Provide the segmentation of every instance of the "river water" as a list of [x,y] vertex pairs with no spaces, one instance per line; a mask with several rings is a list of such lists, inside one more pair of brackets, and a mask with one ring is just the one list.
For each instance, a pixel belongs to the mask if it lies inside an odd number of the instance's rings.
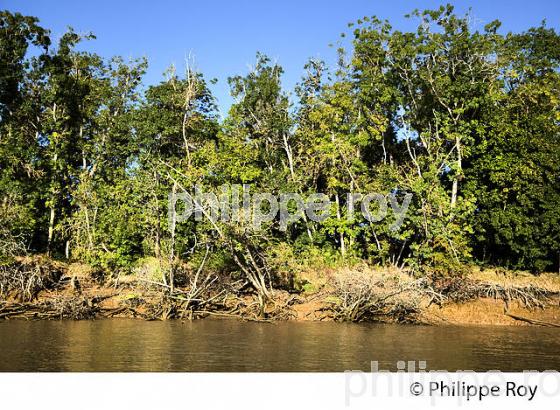
[[0,371],[265,371],[318,371],[371,370],[371,361],[377,361],[378,370],[396,371],[400,367],[399,361],[414,361],[417,368],[420,361],[426,361],[426,370],[494,370],[511,371],[534,370],[560,370],[560,329],[533,327],[471,326],[422,326],[299,322],[258,323],[233,320],[217,320],[149,322],[129,319],[109,319],[92,321],[0,321]]

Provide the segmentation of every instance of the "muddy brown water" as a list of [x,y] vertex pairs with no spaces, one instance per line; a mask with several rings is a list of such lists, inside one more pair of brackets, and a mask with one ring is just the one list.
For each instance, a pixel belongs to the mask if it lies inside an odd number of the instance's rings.
[[149,322],[129,319],[110,319],[91,321],[0,321],[0,371],[202,371],[223,372],[266,371],[283,372],[302,371],[325,372],[351,370],[370,370],[372,361],[377,361],[379,370],[397,371],[399,361],[425,361],[428,370],[494,370],[511,371],[534,370],[560,370],[560,329],[536,327],[470,326],[421,326],[296,322],[260,323],[231,320],[218,320]]

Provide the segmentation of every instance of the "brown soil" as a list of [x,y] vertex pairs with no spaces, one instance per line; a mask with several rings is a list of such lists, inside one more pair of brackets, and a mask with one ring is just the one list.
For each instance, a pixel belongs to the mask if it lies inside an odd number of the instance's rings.
[[537,308],[529,309],[516,302],[510,304],[506,310],[506,304],[500,300],[485,298],[481,298],[463,303],[451,303],[440,307],[433,305],[424,310],[420,316],[420,320],[428,324],[443,325],[507,325],[522,326],[531,325],[528,322],[512,318],[505,313],[507,313],[514,316],[560,325],[560,306],[557,301],[550,304],[542,308]]
[[[506,311],[506,304],[501,300],[486,298],[480,298],[475,300],[459,303],[447,303],[442,306],[431,305],[423,309],[417,316],[417,323],[432,325],[497,325],[528,326],[532,325],[527,321],[512,318],[508,314],[526,319],[544,322],[532,324],[541,324],[560,325],[560,304],[558,300],[553,301],[543,308],[527,308],[516,302],[511,302]],[[155,290],[145,290],[141,292],[125,288],[117,289],[110,287],[106,287],[95,284],[81,289],[79,293],[80,297],[91,300],[99,300],[97,304],[101,312],[116,313],[109,316],[145,318],[151,304],[156,304],[162,295]],[[306,321],[332,321],[331,305],[328,294],[317,294],[306,297],[298,296],[297,301],[289,306],[290,315],[284,317],[289,320]],[[75,297],[77,292],[69,287],[53,291],[42,291],[33,303],[39,305],[50,300]],[[206,312],[204,316],[227,316],[228,312]],[[140,301],[137,305],[133,305],[133,309],[122,309],[131,306],[131,299]],[[243,319],[254,320],[254,317],[243,317],[243,315],[230,315]],[[286,299],[287,295],[277,294],[278,300]],[[380,321],[392,322],[391,318],[380,318]],[[246,297],[242,302],[248,305],[251,299]],[[4,302],[4,306],[17,302],[14,300]]]
[[[132,317],[153,320],[172,318],[200,318],[212,316],[234,317],[245,320],[268,320],[326,321],[333,320],[333,296],[324,281],[317,292],[294,295],[284,291],[273,291],[273,301],[268,303],[261,315],[258,315],[257,299],[249,294],[222,296],[214,308],[189,312],[183,311],[179,300],[165,298],[161,288],[127,277],[103,285],[96,281],[90,269],[83,265],[73,264],[64,266],[39,261],[42,266],[49,266],[63,273],[57,285],[40,291],[30,300],[22,301],[15,292],[6,294],[0,300],[0,319],[20,318],[33,319],[116,317]],[[501,299],[483,297],[460,302],[451,302],[448,298],[440,305],[426,301],[420,303],[419,311],[413,314],[410,322],[433,325],[507,325],[520,326],[539,325],[560,327],[560,278],[555,275],[543,275],[537,278],[522,274],[507,274],[485,271],[472,274],[477,281],[504,286],[529,284],[557,295],[536,307],[530,308],[513,299],[507,304]],[[392,322],[400,319],[380,316],[379,321]]]
[[295,314],[294,320],[303,321],[317,321],[332,320],[331,316],[329,313],[329,309],[330,305],[323,300],[311,299],[313,300],[307,300],[300,304],[293,306],[293,310]]

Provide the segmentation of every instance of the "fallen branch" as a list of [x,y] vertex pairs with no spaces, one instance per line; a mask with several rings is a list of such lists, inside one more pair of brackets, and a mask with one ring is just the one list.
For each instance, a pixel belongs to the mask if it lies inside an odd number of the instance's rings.
[[549,327],[559,327],[560,329],[560,324],[533,319],[511,314],[505,311],[505,315],[512,318],[513,319],[535,325]]

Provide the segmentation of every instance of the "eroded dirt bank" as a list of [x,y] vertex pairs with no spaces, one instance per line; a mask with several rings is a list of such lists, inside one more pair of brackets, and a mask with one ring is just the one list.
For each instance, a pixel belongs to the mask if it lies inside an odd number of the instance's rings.
[[179,319],[184,320],[218,317],[258,321],[292,320],[307,321],[372,321],[437,325],[507,325],[524,326],[531,325],[560,327],[560,280],[557,275],[543,275],[536,277],[521,273],[484,271],[474,272],[466,278],[449,278],[433,280],[410,278],[404,272],[361,267],[347,268],[332,272],[304,274],[313,285],[299,291],[271,290],[270,296],[264,303],[243,282],[207,283],[189,283],[170,290],[168,286],[151,279],[127,276],[108,279],[99,278],[84,265],[71,265],[40,258],[20,260],[0,268],[1,295],[0,304],[0,319],[70,319],[79,320],[109,317],[127,317],[149,320]]

